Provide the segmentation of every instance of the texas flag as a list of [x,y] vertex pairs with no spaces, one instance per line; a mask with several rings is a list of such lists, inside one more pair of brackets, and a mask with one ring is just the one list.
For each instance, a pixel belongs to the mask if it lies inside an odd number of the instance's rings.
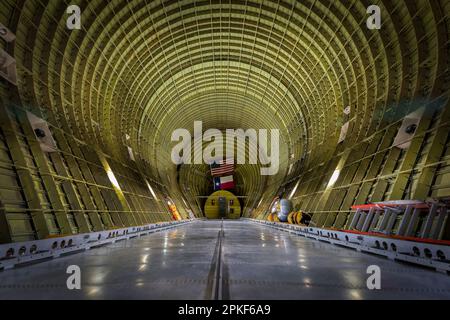
[[214,189],[215,191],[220,190],[227,190],[234,189],[235,185],[233,176],[227,176],[223,177],[220,177],[214,178]]

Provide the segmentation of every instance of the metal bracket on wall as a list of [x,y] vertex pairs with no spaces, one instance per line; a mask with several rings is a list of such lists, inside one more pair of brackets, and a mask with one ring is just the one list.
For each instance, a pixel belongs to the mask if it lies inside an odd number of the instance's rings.
[[16,86],[17,86],[17,75],[16,64],[16,60],[12,57],[5,51],[2,49],[0,49],[0,76],[2,77],[12,84]]
[[0,37],[8,43],[15,41],[16,37],[13,32],[6,27],[2,24],[0,22]]

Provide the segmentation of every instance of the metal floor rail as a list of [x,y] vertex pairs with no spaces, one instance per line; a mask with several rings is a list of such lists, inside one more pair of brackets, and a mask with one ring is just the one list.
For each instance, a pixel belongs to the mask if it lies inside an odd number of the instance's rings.
[[9,244],[0,245],[0,270],[8,270],[20,265],[37,262],[52,258],[56,258],[62,255],[79,252],[119,241],[140,237],[153,233],[166,230],[184,225],[193,221],[189,220],[187,221],[167,222],[163,223],[144,225],[146,226],[124,228],[71,236]]
[[250,219],[242,219],[256,223],[269,226],[276,229],[309,238],[337,245],[354,249],[360,252],[365,252],[386,257],[389,259],[411,263],[431,268],[439,272],[446,273],[450,273],[450,246],[424,243],[390,238],[348,233],[340,231],[279,223]]

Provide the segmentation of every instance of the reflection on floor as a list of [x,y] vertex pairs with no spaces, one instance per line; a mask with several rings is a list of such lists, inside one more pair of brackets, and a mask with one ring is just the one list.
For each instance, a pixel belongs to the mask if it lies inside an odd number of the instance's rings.
[[[450,278],[446,275],[323,243],[242,221],[225,221],[222,251],[224,295],[225,299],[391,299],[450,299]],[[200,221],[182,227],[136,239],[116,243],[108,246],[18,269],[0,272],[0,299],[200,299],[212,299],[213,270],[211,266],[214,259],[218,233],[221,227],[221,221]],[[378,265],[382,272],[382,290],[372,291],[367,289],[366,282],[369,276],[366,272],[369,265]],[[66,281],[68,277],[66,270],[69,265],[77,265],[81,268],[82,289],[73,291],[67,290]]]

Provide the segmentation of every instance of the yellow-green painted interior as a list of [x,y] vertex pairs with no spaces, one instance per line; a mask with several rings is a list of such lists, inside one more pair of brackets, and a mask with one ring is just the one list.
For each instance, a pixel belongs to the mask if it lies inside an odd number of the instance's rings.
[[[277,128],[281,131],[281,166],[278,175],[267,177],[260,176],[259,166],[241,165],[236,168],[237,195],[243,196],[243,216],[266,219],[272,199],[277,195],[288,196],[298,183],[292,198],[295,209],[313,213],[314,225],[340,228],[346,225],[351,215],[350,205],[384,200],[442,198],[450,196],[449,94],[450,36],[450,3],[446,0],[373,0],[310,0],[246,1],[72,0],[82,11],[82,30],[68,30],[66,25],[68,1],[38,0],[1,0],[0,5],[0,22],[16,35],[15,43],[0,42],[0,47],[17,60],[17,87],[5,81],[0,81],[0,242],[20,241],[169,220],[165,196],[174,200],[183,218],[191,211],[198,217],[203,217],[203,197],[208,196],[212,186],[206,165],[184,165],[178,168],[170,161],[171,132],[178,128],[192,129],[194,121],[203,121],[204,129]],[[392,144],[404,116],[421,107],[427,109],[410,149],[402,150]],[[27,110],[47,121],[58,146],[57,152],[50,154],[41,152],[26,119]],[[366,29],[367,7],[376,3],[382,10],[382,30]],[[108,179],[104,164],[106,159],[122,189],[119,193]],[[350,126],[344,143],[338,143],[341,127],[347,121]],[[339,177],[331,188],[326,187],[337,167],[341,169]],[[136,161],[129,160],[128,147],[132,148]],[[148,190],[147,181],[153,187],[156,197]],[[348,105],[352,109],[348,116],[343,111]]]

